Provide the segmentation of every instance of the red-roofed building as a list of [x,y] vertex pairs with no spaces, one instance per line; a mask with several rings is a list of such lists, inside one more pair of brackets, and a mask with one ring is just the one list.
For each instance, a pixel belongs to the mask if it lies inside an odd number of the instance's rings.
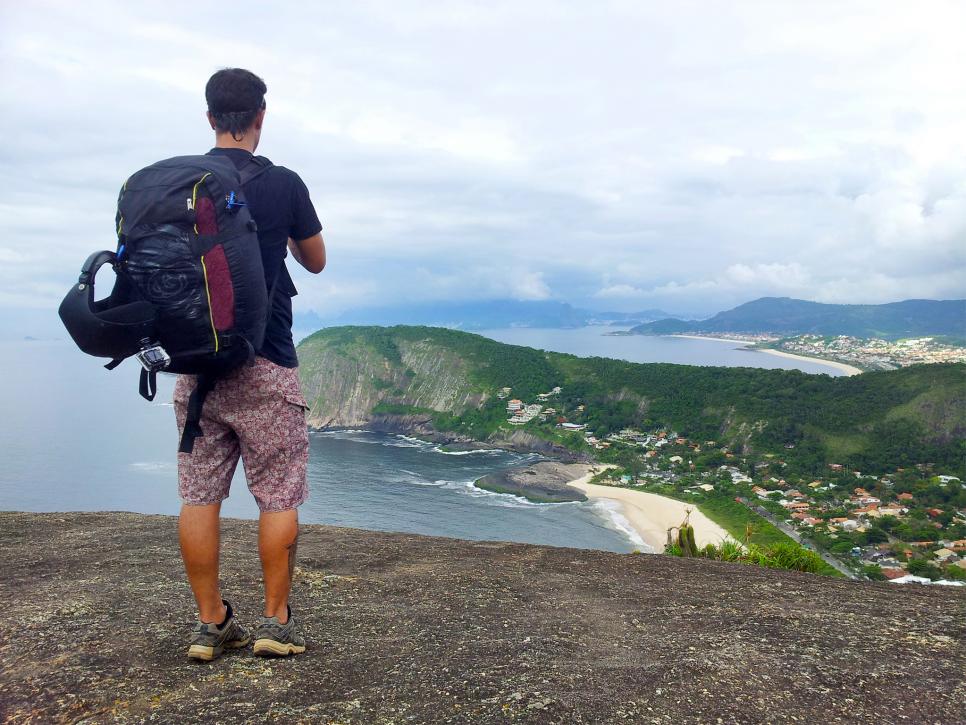
[[881,573],[885,576],[887,580],[897,579],[906,575],[907,573],[904,569],[898,568],[882,568]]

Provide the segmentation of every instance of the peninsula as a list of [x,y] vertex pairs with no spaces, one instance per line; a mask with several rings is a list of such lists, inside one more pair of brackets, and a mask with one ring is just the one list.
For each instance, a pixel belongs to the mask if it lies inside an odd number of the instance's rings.
[[574,486],[574,482],[591,476],[592,466],[585,464],[565,464],[549,461],[526,466],[511,468],[483,476],[474,483],[478,487],[492,492],[516,495],[535,502],[553,502],[584,501],[588,497]]

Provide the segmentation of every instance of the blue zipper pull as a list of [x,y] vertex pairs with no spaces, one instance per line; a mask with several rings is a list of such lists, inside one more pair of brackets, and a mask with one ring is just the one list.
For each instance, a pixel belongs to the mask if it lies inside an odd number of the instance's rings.
[[226,196],[226,207],[228,211],[233,211],[237,208],[247,206],[247,203],[242,201],[237,200],[236,194],[234,191],[230,191]]

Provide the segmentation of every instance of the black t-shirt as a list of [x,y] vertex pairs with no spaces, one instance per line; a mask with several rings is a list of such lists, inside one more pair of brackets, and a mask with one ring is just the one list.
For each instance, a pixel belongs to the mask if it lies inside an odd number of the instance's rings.
[[[274,166],[249,182],[243,189],[250,213],[257,225],[263,265],[265,271],[267,288],[271,291],[279,275],[270,311],[263,345],[258,354],[283,367],[294,368],[298,365],[292,333],[292,298],[298,293],[285,265],[288,237],[300,242],[321,232],[322,227],[304,183],[296,173],[284,167]],[[232,148],[214,148],[207,154],[228,156],[238,169],[243,167],[251,155],[247,150]]]

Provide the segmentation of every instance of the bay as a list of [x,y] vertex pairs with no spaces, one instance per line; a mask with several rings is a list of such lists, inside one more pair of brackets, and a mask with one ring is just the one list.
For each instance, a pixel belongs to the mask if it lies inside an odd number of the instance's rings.
[[791,359],[748,348],[745,343],[735,341],[673,336],[619,335],[608,334],[627,329],[608,326],[589,326],[575,329],[512,328],[482,330],[477,333],[497,341],[586,357],[597,356],[642,363],[668,363],[705,366],[748,367],[771,369],[795,369],[812,374],[844,375],[839,368],[816,361]]

